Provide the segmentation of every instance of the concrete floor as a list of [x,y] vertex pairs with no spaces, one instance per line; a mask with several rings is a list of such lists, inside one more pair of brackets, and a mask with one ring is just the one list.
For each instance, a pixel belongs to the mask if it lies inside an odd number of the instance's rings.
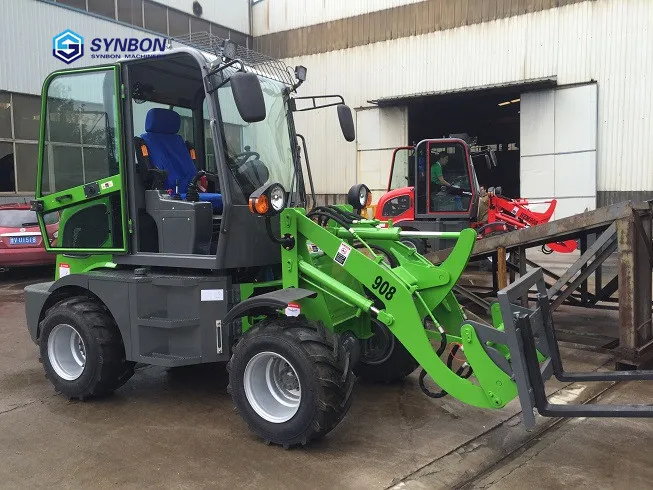
[[[287,450],[265,445],[249,431],[235,412],[226,389],[227,379],[223,367],[211,366],[167,371],[151,367],[144,368],[110,399],[75,403],[56,395],[44,376],[36,351],[26,331],[21,287],[46,275],[40,271],[0,276],[0,488],[80,488],[95,487],[164,488],[454,488],[458,487],[509,488],[592,486],[600,488],[648,488],[653,476],[648,454],[653,448],[653,422],[649,420],[587,420],[563,421],[541,420],[536,433],[527,434],[521,425],[516,402],[497,412],[470,408],[450,398],[431,400],[420,393],[415,373],[403,384],[384,386],[358,383],[352,408],[338,428],[323,440],[304,449]],[[605,389],[604,400],[644,402],[653,399],[653,386],[635,382]],[[609,360],[608,356],[578,351],[564,351],[574,369],[592,369]],[[583,385],[571,385],[556,394],[567,400],[595,395]],[[563,385],[552,383],[551,390],[560,390]]]

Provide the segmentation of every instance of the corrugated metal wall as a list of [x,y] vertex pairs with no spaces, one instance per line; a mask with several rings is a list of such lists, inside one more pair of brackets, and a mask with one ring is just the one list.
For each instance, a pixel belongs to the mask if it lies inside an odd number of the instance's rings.
[[[301,94],[341,93],[352,107],[368,106],[367,101],[381,98],[443,91],[522,81],[554,76],[560,85],[597,81],[598,87],[598,158],[597,181],[599,191],[636,191],[653,190],[653,175],[648,161],[653,150],[651,119],[653,115],[653,98],[649,84],[653,77],[653,3],[649,0],[596,0],[418,36],[414,36],[347,49],[288,59],[288,65],[302,64],[308,67],[308,79],[301,90]],[[318,189],[322,193],[342,192],[355,181],[356,149],[343,141],[338,133],[335,113],[307,113],[298,118],[298,129],[307,136]],[[379,172],[388,172],[389,162],[380,162]]]
[[[251,0],[210,0],[200,2],[203,10],[201,18],[250,35],[250,6]],[[158,3],[164,4],[175,9],[183,11],[193,15],[193,4],[195,0],[154,0]]]
[[307,0],[262,0],[252,5],[253,35],[258,36],[273,32],[291,29],[354,16],[360,14],[383,10],[407,4],[420,2],[424,0],[331,0],[327,1]]
[[[50,72],[60,69],[110,63],[112,60],[93,60],[90,56],[90,42],[93,37],[133,37],[140,38],[153,36],[141,30],[128,27],[45,3],[34,1],[11,2],[2,0],[0,4],[0,30],[3,34],[3,39],[0,45],[0,58],[3,62],[0,71],[0,89],[15,92],[40,94],[43,81]],[[65,29],[71,29],[85,38],[85,56],[71,65],[67,65],[52,56],[52,37]]]

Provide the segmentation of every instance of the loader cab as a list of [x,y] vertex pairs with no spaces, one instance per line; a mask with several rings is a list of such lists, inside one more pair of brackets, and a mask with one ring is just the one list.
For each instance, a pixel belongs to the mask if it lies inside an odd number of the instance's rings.
[[[377,204],[375,218],[383,220],[390,219],[405,230],[433,231],[440,232],[459,231],[470,226],[477,218],[480,189],[467,143],[458,138],[424,140],[413,146],[402,147],[394,149],[387,193],[380,198]],[[435,238],[430,238],[423,243],[418,241],[418,250],[424,250],[428,248],[435,250],[448,246],[448,242]]]
[[[388,187],[388,192],[397,191],[402,188],[412,187],[416,218],[428,219],[441,218],[455,218],[470,216],[475,213],[475,202],[478,196],[479,187],[467,144],[461,139],[437,139],[435,140],[423,140],[414,147],[400,147],[394,151]],[[466,194],[455,194],[460,189]]]
[[[45,82],[43,94],[42,141],[35,206],[43,218],[52,212],[61,215],[61,239],[47,248],[73,256],[108,253],[116,264],[221,269],[274,265],[280,263],[280,248],[268,235],[265,220],[252,214],[247,206],[250,194],[267,182],[278,182],[287,190],[287,205],[300,205],[305,196],[301,168],[297,161],[294,128],[288,107],[289,85],[257,74],[265,105],[263,119],[246,123],[235,98],[230,77],[241,70],[210,58],[193,48],[172,49],[160,57],[122,61],[114,65],[54,72]],[[278,228],[278,217],[274,217],[273,228]]]

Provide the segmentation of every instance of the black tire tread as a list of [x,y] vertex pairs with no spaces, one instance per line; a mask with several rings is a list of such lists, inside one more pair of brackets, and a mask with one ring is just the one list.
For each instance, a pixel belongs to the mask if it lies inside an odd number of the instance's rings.
[[[84,390],[69,398],[83,400],[93,397],[107,396],[123,385],[133,376],[135,363],[126,361],[124,347],[116,323],[104,305],[98,301],[84,296],[76,296],[59,301],[48,309],[41,323],[41,331],[43,331],[42,325],[52,316],[63,310],[73,311],[83,318],[86,325],[81,327],[89,329],[93,340],[97,345],[100,353],[95,376]],[[66,389],[61,386],[56,376],[49,375],[46,368],[46,376],[54,385],[57,391],[66,394]],[[39,347],[43,349],[40,344],[43,339],[40,335],[39,340]]]
[[426,242],[424,239],[418,238],[414,238],[410,237],[412,238],[404,238],[400,241],[405,241],[410,242],[415,246],[416,250],[418,253],[423,255],[426,251]]
[[361,362],[360,361],[355,371],[356,375],[368,381],[387,384],[400,381],[412,373],[419,365],[418,363],[398,339],[395,338],[394,350],[388,359],[383,363],[374,365]]
[[[280,318],[267,318],[253,326],[235,346],[231,360],[227,363],[227,371],[231,372],[233,359],[239,355],[248,339],[263,334],[282,337],[297,344],[312,362],[315,372],[317,384],[320,388],[317,403],[318,409],[309,428],[291,440],[277,441],[268,439],[265,434],[261,434],[249,420],[247,413],[240,410],[236,403],[236,409],[247,423],[251,431],[259,434],[268,443],[275,443],[287,448],[299,445],[305,445],[324,436],[337,426],[347,412],[351,404],[355,377],[349,366],[349,356],[336,337],[320,323],[311,322],[303,318]],[[233,397],[231,381],[227,389]]]

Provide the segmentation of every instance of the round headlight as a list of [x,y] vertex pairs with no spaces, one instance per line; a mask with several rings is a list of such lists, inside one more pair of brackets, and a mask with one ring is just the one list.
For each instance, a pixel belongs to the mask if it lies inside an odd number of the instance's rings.
[[258,215],[270,217],[280,213],[285,208],[285,191],[282,185],[277,183],[272,183],[261,187],[251,194],[249,200],[249,207],[251,212]]
[[269,196],[270,194],[270,202],[272,207],[274,211],[278,213],[282,211],[285,205],[285,193],[283,188],[279,185],[275,185],[270,191]]
[[349,189],[348,196],[348,203],[355,209],[359,210],[363,209],[371,204],[372,198],[371,192],[367,186],[363,184],[356,184]]
[[362,209],[363,206],[364,208],[367,201],[368,192],[366,188],[362,185],[359,191],[359,202]]

